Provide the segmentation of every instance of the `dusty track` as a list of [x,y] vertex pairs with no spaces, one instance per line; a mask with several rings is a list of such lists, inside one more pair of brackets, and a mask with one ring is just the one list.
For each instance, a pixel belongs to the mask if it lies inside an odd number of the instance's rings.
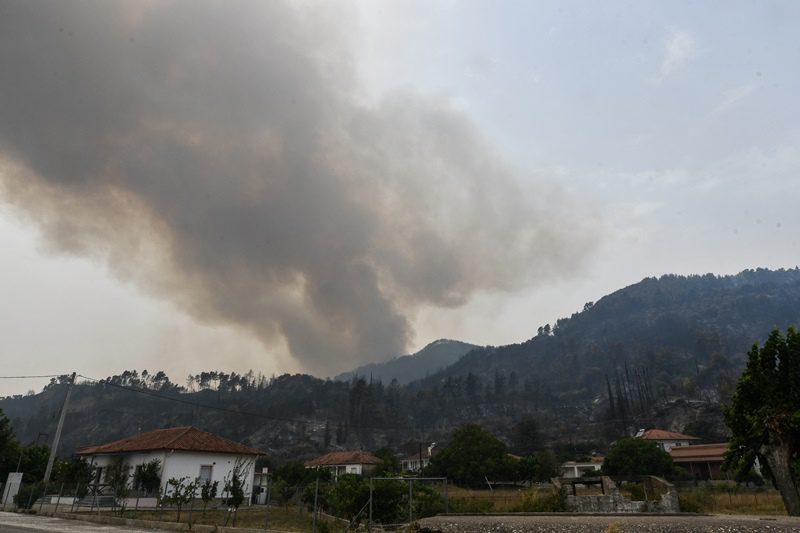
[[605,533],[614,524],[610,531],[622,533],[679,533],[700,532],[717,533],[782,532],[800,532],[800,518],[716,515],[652,516],[522,515],[491,515],[485,516],[462,515],[458,516],[441,516],[420,520],[421,533],[546,533]]

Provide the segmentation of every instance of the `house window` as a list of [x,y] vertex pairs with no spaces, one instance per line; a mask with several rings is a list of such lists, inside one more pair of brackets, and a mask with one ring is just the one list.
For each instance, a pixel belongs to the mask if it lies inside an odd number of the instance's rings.
[[213,465],[201,465],[199,475],[198,477],[201,482],[210,481],[212,477],[212,473]]

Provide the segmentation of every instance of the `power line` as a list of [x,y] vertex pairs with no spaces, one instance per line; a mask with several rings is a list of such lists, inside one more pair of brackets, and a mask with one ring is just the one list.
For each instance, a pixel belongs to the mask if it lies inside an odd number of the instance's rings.
[[65,374],[42,375],[30,375],[8,376],[0,376],[0,379],[22,379],[45,378],[52,378],[56,377],[69,376],[69,373],[63,373]]

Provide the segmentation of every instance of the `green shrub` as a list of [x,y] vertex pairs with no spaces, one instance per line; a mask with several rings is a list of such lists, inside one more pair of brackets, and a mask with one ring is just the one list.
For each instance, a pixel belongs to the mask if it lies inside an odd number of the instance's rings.
[[709,512],[712,508],[714,499],[712,493],[706,490],[692,490],[679,492],[678,498],[681,512],[687,512],[702,513]]
[[445,502],[443,496],[436,490],[429,486],[419,484],[415,484],[413,488],[413,494],[414,516],[420,518],[432,516],[441,513],[445,511]]
[[22,484],[17,494],[14,498],[14,503],[20,508],[25,509],[29,509],[33,506],[37,499],[44,495],[44,485],[41,481],[36,483]]
[[629,483],[624,485],[623,492],[627,493],[630,500],[637,501],[643,501],[646,499],[644,490],[643,486],[638,484],[633,483]]
[[541,491],[535,490],[529,491],[523,496],[521,504],[514,509],[516,512],[563,512],[567,511],[566,494],[562,491],[553,489],[552,491]]

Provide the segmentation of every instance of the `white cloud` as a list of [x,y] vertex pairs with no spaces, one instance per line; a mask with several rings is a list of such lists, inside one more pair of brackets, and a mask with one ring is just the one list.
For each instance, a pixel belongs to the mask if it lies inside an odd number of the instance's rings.
[[718,113],[726,111],[735,104],[748,96],[755,90],[756,85],[753,81],[748,83],[732,88],[724,92],[722,96],[722,99],[713,112]]
[[658,73],[653,77],[652,81],[658,84],[662,82],[694,56],[696,51],[696,44],[692,35],[685,31],[679,30],[673,30],[670,36],[666,41],[664,55]]

